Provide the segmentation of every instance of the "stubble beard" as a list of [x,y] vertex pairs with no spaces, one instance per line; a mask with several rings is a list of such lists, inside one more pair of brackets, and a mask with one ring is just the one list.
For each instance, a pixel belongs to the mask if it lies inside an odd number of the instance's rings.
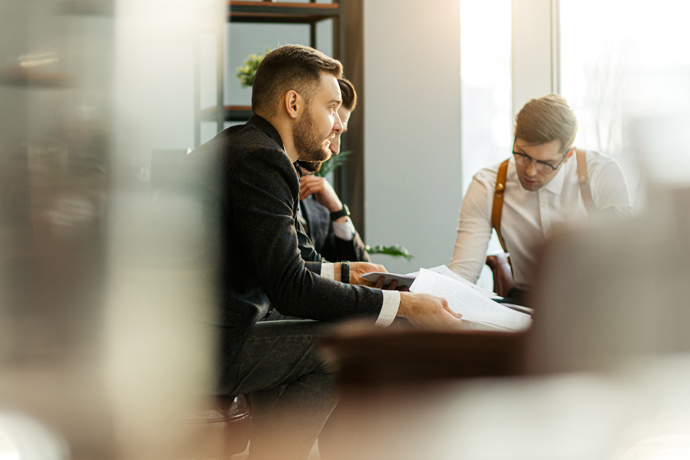
[[293,137],[295,148],[299,155],[299,160],[307,162],[321,162],[325,161],[331,156],[331,152],[328,146],[328,140],[320,139],[316,125],[310,113],[309,107],[307,107],[299,122],[295,125]]

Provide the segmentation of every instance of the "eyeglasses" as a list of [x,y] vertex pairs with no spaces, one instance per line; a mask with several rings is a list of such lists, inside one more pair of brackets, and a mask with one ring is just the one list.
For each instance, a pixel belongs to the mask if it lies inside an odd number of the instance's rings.
[[549,163],[544,162],[540,160],[536,160],[528,155],[524,153],[518,152],[515,151],[515,142],[514,140],[513,150],[512,152],[515,158],[516,163],[520,165],[528,168],[532,161],[536,162],[536,168],[538,173],[543,174],[549,174],[554,172],[563,162],[567,156],[567,151],[564,155],[560,162],[555,166]]

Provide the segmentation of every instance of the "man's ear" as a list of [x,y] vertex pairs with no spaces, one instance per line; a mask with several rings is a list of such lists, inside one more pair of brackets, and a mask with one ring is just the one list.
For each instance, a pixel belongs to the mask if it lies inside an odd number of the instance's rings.
[[303,104],[303,100],[299,94],[295,90],[290,90],[285,94],[284,99],[285,108],[287,113],[290,118],[295,119],[297,118],[302,108]]
[[567,153],[566,158],[563,163],[567,163],[568,161],[577,150],[577,147],[572,147]]

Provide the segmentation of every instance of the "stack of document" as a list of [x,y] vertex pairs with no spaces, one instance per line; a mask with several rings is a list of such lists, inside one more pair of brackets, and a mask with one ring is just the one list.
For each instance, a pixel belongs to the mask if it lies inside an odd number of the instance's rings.
[[531,319],[530,315],[513,310],[494,301],[485,294],[458,280],[431,270],[421,269],[415,281],[410,288],[410,291],[418,293],[429,293],[446,299],[450,307],[454,311],[462,314],[462,320],[486,326],[490,329],[498,329],[512,331],[519,331],[527,329],[531,324]]
[[[428,270],[445,276],[451,278],[476,291],[492,299],[501,299],[502,297],[497,294],[493,292],[483,288],[465,279],[451,270],[445,265],[442,265],[428,269]],[[416,273],[415,277],[420,273]]]
[[[372,282],[377,282],[380,277],[384,275],[384,285],[388,285],[393,279],[398,281],[397,287],[409,287],[411,292],[432,294],[446,299],[452,310],[462,314],[463,321],[472,324],[467,328],[476,329],[492,329],[512,331],[519,331],[527,329],[531,324],[532,319],[530,315],[498,303],[492,299],[501,299],[497,294],[482,288],[452,272],[447,266],[443,265],[429,269],[423,269],[419,272],[402,275],[374,272],[362,275],[362,277]],[[517,309],[528,310],[523,307]]]

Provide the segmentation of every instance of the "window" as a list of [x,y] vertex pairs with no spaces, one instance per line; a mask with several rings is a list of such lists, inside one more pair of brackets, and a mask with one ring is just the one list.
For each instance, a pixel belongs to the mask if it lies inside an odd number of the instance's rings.
[[[497,0],[489,2],[482,0],[461,0],[461,85],[462,125],[461,129],[462,169],[462,188],[466,190],[476,172],[484,167],[501,162],[511,155],[513,126],[512,104],[511,33],[511,0]],[[492,276],[489,268],[485,266],[477,284],[488,289],[493,289]],[[492,253],[503,252],[494,233],[487,251]]]
[[511,0],[498,0],[490,2],[483,0],[461,0],[461,85],[462,115],[463,189],[468,187],[473,175],[480,169],[509,157],[511,152],[513,124],[512,106],[511,43]]
[[676,0],[662,0],[654,2],[631,2],[624,0],[560,0],[560,31],[561,91],[579,118],[579,128],[576,145],[611,155],[620,163],[625,172],[633,199],[637,196],[639,159],[634,158],[630,137],[630,119],[657,112],[672,112],[687,105],[690,95],[690,54],[680,48],[690,42],[690,34],[683,11],[684,2]]

